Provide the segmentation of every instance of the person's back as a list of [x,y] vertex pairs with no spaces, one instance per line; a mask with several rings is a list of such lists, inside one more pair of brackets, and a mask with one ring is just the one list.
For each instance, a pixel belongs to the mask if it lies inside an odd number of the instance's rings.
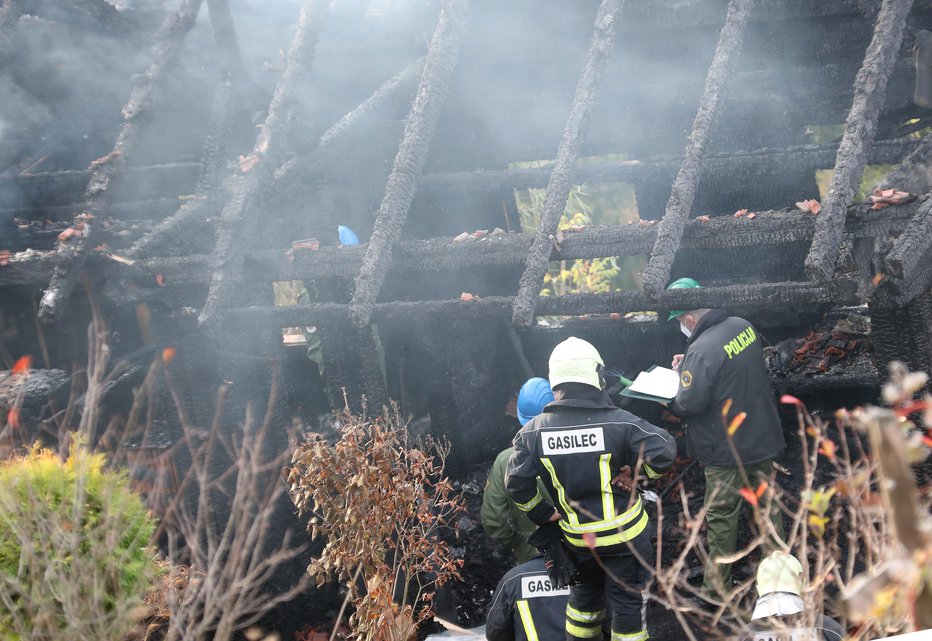
[[490,641],[560,641],[565,638],[565,612],[569,597],[569,588],[556,589],[550,583],[542,556],[538,556],[508,571],[496,587],[488,613],[486,624],[486,638]]
[[[497,455],[489,474],[484,491],[480,517],[484,530],[494,540],[510,547],[516,556],[518,563],[524,563],[537,555],[537,550],[526,541],[536,528],[524,512],[518,509],[507,493],[504,482],[507,465],[515,449],[507,448]],[[542,411],[546,405],[554,399],[549,382],[545,378],[533,377],[526,381],[519,390],[516,406],[517,417],[521,426],[525,425]],[[539,488],[545,492],[544,486],[538,481]]]
[[[668,433],[614,406],[605,391],[604,362],[596,349],[587,342],[572,336],[555,347],[549,361],[549,377],[556,399],[537,417],[523,427],[514,440],[515,452],[509,463],[505,485],[511,497],[539,528],[532,539],[544,552],[550,579],[557,586],[570,585],[570,599],[566,611],[566,639],[583,641],[598,636],[609,604],[611,612],[612,639],[643,641],[648,638],[641,591],[646,574],[640,562],[650,563],[651,547],[648,517],[631,476],[640,462],[642,472],[653,479],[673,463],[676,452],[674,440]],[[544,481],[547,492],[537,489],[537,477]]]

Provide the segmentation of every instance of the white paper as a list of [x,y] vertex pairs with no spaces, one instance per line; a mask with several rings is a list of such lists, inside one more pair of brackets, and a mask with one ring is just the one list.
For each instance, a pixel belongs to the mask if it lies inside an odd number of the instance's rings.
[[671,399],[675,397],[679,386],[679,374],[675,371],[671,369],[658,366],[648,372],[641,372],[629,388],[633,392],[654,396],[662,398]]

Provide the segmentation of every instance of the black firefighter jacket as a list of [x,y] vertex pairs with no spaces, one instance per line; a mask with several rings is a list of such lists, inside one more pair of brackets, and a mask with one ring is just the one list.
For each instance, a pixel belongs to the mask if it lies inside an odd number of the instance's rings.
[[739,317],[730,317],[722,310],[711,310],[701,318],[688,342],[684,358],[680,366],[680,385],[671,409],[688,420],[686,432],[690,456],[707,465],[718,467],[738,467],[728,444],[726,432],[727,424],[742,411],[747,415],[733,436],[733,442],[743,464],[752,464],[774,458],[785,448],[785,441],[764,361],[761,340],[749,322]]
[[[555,389],[556,400],[547,405],[543,412],[523,427],[514,438],[515,451],[510,460],[506,474],[506,488],[512,499],[538,526],[546,523],[553,512],[555,500],[563,517],[559,522],[565,540],[572,548],[582,552],[593,546],[601,555],[630,554],[627,541],[640,545],[649,540],[648,517],[638,493],[633,494],[610,483],[623,466],[629,466],[633,472],[640,456],[643,473],[654,479],[674,462],[676,454],[675,441],[667,432],[613,405],[606,395],[590,387],[568,384],[574,391],[584,387],[592,392],[573,393],[573,398]],[[536,479],[539,475],[550,495],[545,497],[539,492]]]
[[555,589],[550,584],[542,556],[538,556],[517,566],[506,573],[496,588],[488,613],[485,630],[488,641],[562,641],[566,638],[565,625],[566,617],[565,612],[569,596],[569,588]]

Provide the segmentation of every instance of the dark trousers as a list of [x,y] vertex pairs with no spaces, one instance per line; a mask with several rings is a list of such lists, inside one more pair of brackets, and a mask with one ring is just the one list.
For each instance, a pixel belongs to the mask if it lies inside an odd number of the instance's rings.
[[[648,638],[645,617],[645,603],[641,592],[648,575],[634,555],[600,557],[599,561],[588,555],[578,554],[576,559],[578,572],[576,581],[570,588],[570,595],[566,613],[566,637],[568,641],[581,641],[601,638],[603,621],[607,604],[611,612],[612,641],[643,641]],[[639,550],[646,560],[651,558],[649,541],[643,551]]]

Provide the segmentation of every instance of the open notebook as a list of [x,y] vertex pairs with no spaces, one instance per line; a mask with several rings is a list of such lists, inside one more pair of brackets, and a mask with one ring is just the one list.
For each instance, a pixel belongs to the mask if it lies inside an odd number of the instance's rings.
[[675,370],[658,366],[653,366],[646,371],[642,371],[636,378],[631,385],[621,392],[621,395],[658,402],[669,402],[675,397],[679,387],[679,374]]

